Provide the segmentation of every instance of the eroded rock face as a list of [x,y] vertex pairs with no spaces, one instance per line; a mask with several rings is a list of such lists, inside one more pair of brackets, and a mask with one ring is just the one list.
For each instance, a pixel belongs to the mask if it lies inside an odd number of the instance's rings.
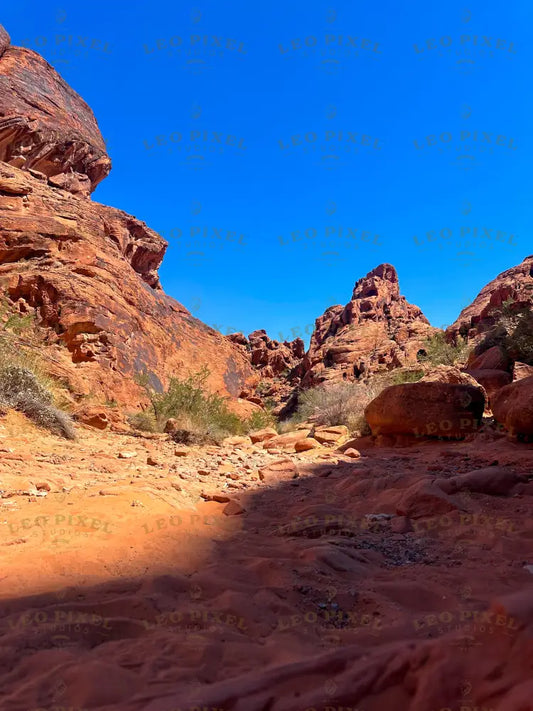
[[393,265],[383,263],[356,283],[351,300],[345,307],[338,305],[330,307],[316,322],[308,353],[304,361],[305,372],[302,383],[305,388],[325,381],[354,380],[362,376],[415,363],[426,338],[438,330],[432,327],[419,308],[409,303],[400,295],[398,277]]
[[45,175],[53,185],[76,194],[89,195],[111,169],[111,162],[106,152],[103,139],[91,109],[81,98],[41,56],[28,49],[9,46],[9,36],[0,25],[0,160],[25,170],[34,169]]
[[196,371],[205,364],[212,371],[207,385],[223,394],[237,397],[254,373],[242,350],[192,316],[183,306],[162,292],[157,271],[168,244],[144,223],[121,211],[49,186],[45,178],[0,162],[0,285],[9,307],[24,315],[34,316],[44,344],[44,353],[56,375],[66,379],[75,393],[96,395],[130,405],[139,401],[139,388],[131,381],[136,372],[146,371],[153,385],[160,390],[172,375]]
[[[503,272],[485,286],[471,304],[463,310],[456,321],[447,330],[447,334],[452,338],[459,334],[467,336],[470,341],[478,342],[485,333],[490,330],[495,323],[493,309],[501,307],[506,300],[513,299],[517,308],[525,306],[533,309],[533,254],[525,259],[522,263]],[[483,366],[484,367],[501,369],[501,365],[491,363]],[[479,364],[471,367],[480,367]]]

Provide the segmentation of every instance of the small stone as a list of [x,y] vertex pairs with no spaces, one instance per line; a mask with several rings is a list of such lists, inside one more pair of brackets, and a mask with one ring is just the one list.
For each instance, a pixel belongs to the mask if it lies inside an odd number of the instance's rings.
[[43,491],[42,490],[50,492],[51,490],[50,484],[46,482],[38,482],[35,484],[35,488],[39,491]]
[[227,516],[239,515],[244,514],[245,510],[238,502],[234,500],[230,500],[224,508],[223,513]]
[[350,448],[344,451],[344,455],[354,459],[356,459],[361,457],[361,455],[359,451],[353,448]]
[[208,493],[202,492],[201,496],[204,500],[209,501],[214,501],[220,503],[227,503],[231,501],[230,497],[225,494],[217,493]]
[[175,456],[180,457],[185,457],[189,455],[190,453],[190,449],[186,447],[178,447],[180,448],[176,448],[174,452]]
[[137,452],[126,451],[122,451],[118,453],[118,458],[121,459],[128,459],[133,458],[137,456]]
[[152,456],[150,454],[147,458],[147,464],[151,466],[160,466],[161,464],[161,462]]

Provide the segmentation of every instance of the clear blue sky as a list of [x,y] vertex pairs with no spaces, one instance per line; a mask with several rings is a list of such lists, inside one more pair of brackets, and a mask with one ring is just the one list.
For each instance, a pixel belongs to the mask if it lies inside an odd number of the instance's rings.
[[399,271],[402,292],[422,309],[435,326],[451,322],[487,281],[533,252],[531,221],[531,33],[533,5],[529,0],[440,2],[381,0],[290,0],[266,2],[203,0],[176,2],[127,0],[47,3],[22,0],[2,8],[1,20],[15,43],[39,50],[93,108],[113,161],[113,171],[94,193],[94,199],[132,213],[165,236],[170,244],[160,272],[164,289],[205,322],[225,332],[264,328],[275,338],[308,337],[315,319],[328,305],[347,302],[355,281],[381,262],[391,262]]

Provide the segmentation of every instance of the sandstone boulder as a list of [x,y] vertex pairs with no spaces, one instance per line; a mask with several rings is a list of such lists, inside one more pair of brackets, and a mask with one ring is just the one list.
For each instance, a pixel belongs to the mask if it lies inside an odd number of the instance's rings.
[[463,491],[486,494],[495,496],[502,495],[506,495],[525,477],[507,468],[495,466],[477,470],[436,482],[437,486],[447,494],[454,494]]
[[329,446],[338,446],[345,442],[349,435],[349,431],[347,427],[343,425],[336,426],[318,426],[314,428],[313,436],[321,444]]
[[494,395],[504,386],[512,382],[512,377],[509,372],[501,370],[490,370],[488,369],[480,370],[468,369],[468,375],[472,376],[473,380],[483,387],[487,394],[488,399],[491,403]]
[[493,413],[496,420],[500,423],[513,435],[520,435],[533,436],[533,375],[505,386],[496,393],[492,402]]
[[470,356],[467,363],[467,370],[500,370],[505,371],[509,369],[510,365],[510,359],[503,349],[499,346],[494,346],[489,348],[478,356],[473,352]]
[[310,429],[302,429],[279,435],[264,442],[263,447],[265,449],[277,449],[282,450],[295,451],[295,446],[296,442],[306,439],[310,434]]
[[320,442],[313,438],[309,437],[298,441],[294,443],[294,448],[296,452],[303,452],[308,451],[319,448],[322,446]]
[[380,393],[365,409],[365,416],[373,435],[407,435],[451,438],[459,438],[476,431],[479,426],[484,411],[485,399],[482,388],[469,385],[452,384],[435,382],[417,382],[390,386]]
[[253,443],[263,442],[277,436],[277,431],[273,428],[264,428],[250,433],[250,438]]

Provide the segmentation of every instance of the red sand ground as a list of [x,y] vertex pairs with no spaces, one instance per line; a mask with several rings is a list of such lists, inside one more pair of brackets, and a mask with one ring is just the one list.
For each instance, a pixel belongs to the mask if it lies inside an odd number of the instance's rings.
[[[233,711],[392,711],[528,711],[533,708],[533,452],[533,445],[511,443],[499,436],[467,442],[418,442],[406,448],[381,448],[361,442],[362,459],[350,461],[340,455],[321,460],[318,453],[291,455],[301,475],[282,474],[259,481],[256,468],[281,456],[229,448],[212,448],[176,458],[172,442],[80,429],[79,441],[72,443],[46,436],[13,413],[2,421],[0,448],[0,541],[3,563],[0,575],[1,674],[0,709],[10,710],[172,711],[197,709]],[[488,466],[523,478],[499,496],[467,490],[446,496],[433,483]],[[227,517],[224,503],[204,502],[200,491],[225,492],[246,511]],[[135,452],[137,456],[119,460],[118,452]],[[149,454],[160,463],[148,466]]]

